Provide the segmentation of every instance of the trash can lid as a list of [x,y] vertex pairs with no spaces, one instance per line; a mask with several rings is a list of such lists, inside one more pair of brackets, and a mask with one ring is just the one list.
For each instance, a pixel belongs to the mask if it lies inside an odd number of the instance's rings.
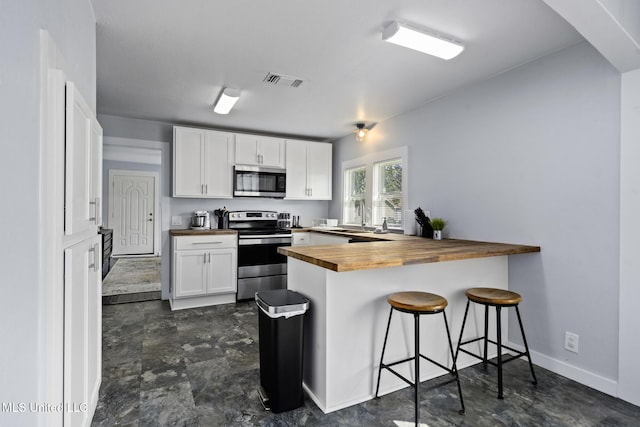
[[302,295],[294,291],[286,289],[278,289],[276,290],[269,290],[256,292],[255,297],[257,305],[264,313],[273,318],[282,317],[289,317],[305,313],[309,306],[309,300]]

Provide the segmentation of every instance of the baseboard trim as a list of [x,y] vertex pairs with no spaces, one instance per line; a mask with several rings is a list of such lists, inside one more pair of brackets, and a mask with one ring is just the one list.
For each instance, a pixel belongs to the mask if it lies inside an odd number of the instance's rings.
[[[572,365],[568,363],[538,352],[530,351],[533,363],[543,368],[604,393],[618,398],[618,385],[617,381],[607,378],[581,368]],[[518,350],[524,351],[524,347],[510,342],[506,344]]]
[[151,291],[147,292],[143,292],[124,294],[102,296],[102,304],[105,305],[123,304],[124,303],[141,302],[157,300],[161,300],[161,291]]

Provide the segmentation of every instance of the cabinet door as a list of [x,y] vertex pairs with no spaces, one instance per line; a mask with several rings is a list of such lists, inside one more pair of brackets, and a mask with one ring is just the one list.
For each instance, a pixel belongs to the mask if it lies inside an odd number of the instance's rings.
[[219,250],[211,250],[209,259],[211,271],[211,278],[208,284],[207,290],[209,294],[236,292],[237,286],[237,249],[223,249]]
[[91,186],[90,202],[92,210],[91,215],[95,220],[95,224],[99,226],[103,225],[102,216],[102,173],[103,151],[103,129],[95,118],[92,119],[91,134],[91,142],[90,151],[91,163],[90,178]]
[[293,232],[292,245],[294,246],[305,245],[309,245],[310,243],[309,238],[310,240],[310,233],[308,232],[295,232],[294,234]]
[[234,135],[230,133],[211,131],[207,131],[205,136],[204,155],[205,160],[204,171],[205,178],[204,183],[205,197],[218,198],[232,198],[233,151],[234,145]]
[[94,236],[64,250],[64,403],[64,426],[88,426],[96,406],[100,381],[101,333],[100,305],[96,300],[100,287],[100,236]]
[[209,266],[208,260],[210,255],[208,251],[202,251],[195,250],[191,251],[174,251],[173,258],[173,297],[176,298],[199,296],[203,295],[207,293],[207,283],[209,274],[208,270]]
[[90,184],[91,153],[90,146],[91,136],[92,111],[72,82],[66,82],[65,162],[65,219],[64,226],[66,236],[90,230],[95,224],[90,213],[91,191]]
[[260,165],[260,159],[258,153],[258,141],[256,136],[244,134],[236,134],[235,155],[235,164],[252,165]]
[[307,199],[309,194],[307,182],[307,143],[302,141],[287,141],[286,148],[286,197],[290,199]]
[[205,131],[200,129],[174,127],[174,141],[173,150],[174,166],[173,197],[202,197],[204,192],[203,174],[204,158]]
[[331,235],[313,232],[310,233],[310,245],[323,245],[344,244],[349,243],[350,239],[347,237]]
[[258,137],[258,154],[261,166],[285,168],[285,140],[280,138],[266,137]]
[[88,401],[92,413],[97,405],[101,380],[102,364],[102,254],[102,236],[98,235],[89,242],[90,247],[88,251],[90,260],[88,266],[89,272],[87,309],[88,313],[87,329],[88,335],[88,394],[89,392]]
[[328,143],[320,143],[310,142],[308,145],[308,166],[307,179],[310,190],[309,195],[310,199],[319,200],[331,200],[332,196],[332,145]]
[[235,164],[239,164],[283,168],[285,167],[285,139],[278,138],[245,134],[236,134]]

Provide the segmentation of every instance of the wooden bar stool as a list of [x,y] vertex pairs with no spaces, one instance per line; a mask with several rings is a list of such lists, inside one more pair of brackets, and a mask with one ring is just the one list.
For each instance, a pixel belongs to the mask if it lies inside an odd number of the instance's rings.
[[[470,288],[465,293],[468,298],[455,357],[453,361],[456,361],[460,351],[482,360],[484,365],[488,363],[497,367],[498,375],[498,398],[503,400],[503,383],[502,366],[506,363],[524,356],[528,358],[529,365],[533,380],[535,386],[537,382],[529,351],[518,306],[522,299],[521,295],[517,293],[503,289],[487,288]],[[525,351],[521,352],[502,343],[501,330],[501,307],[514,307],[516,312],[523,340]],[[468,340],[463,342],[462,338],[469,308],[470,302],[484,305],[484,336]],[[497,341],[488,339],[488,309],[491,306],[496,308]],[[484,351],[482,357],[461,347],[468,344],[481,340],[484,342]],[[497,363],[487,359],[488,343],[497,344]],[[503,361],[502,351],[502,347],[516,353]]]
[[[438,366],[453,375],[457,384],[461,406],[460,414],[464,414],[465,410],[458,373],[456,367],[451,337],[446,316],[444,311],[449,302],[444,297],[434,294],[422,292],[401,292],[390,295],[387,300],[391,307],[381,356],[375,397],[378,397],[382,369],[386,369],[413,387],[415,391],[415,425],[419,425],[419,395],[420,373],[420,357]],[[439,362],[420,354],[420,342],[419,315],[436,314],[442,312],[446,330],[450,353],[454,364],[449,368]],[[414,315],[414,328],[415,356],[387,364],[383,363],[384,356],[392,317],[394,310]],[[410,381],[391,367],[414,360],[414,366],[415,382]],[[440,386],[451,382],[447,381]]]

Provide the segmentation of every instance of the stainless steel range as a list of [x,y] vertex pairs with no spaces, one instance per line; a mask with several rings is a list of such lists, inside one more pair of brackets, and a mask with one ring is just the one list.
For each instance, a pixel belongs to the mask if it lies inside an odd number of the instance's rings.
[[254,299],[257,291],[273,289],[285,289],[287,285],[287,258],[277,252],[279,246],[291,246],[292,236],[291,230],[278,227],[278,214],[274,211],[230,211],[228,215],[228,223],[229,229],[238,230],[238,281],[237,300]]

